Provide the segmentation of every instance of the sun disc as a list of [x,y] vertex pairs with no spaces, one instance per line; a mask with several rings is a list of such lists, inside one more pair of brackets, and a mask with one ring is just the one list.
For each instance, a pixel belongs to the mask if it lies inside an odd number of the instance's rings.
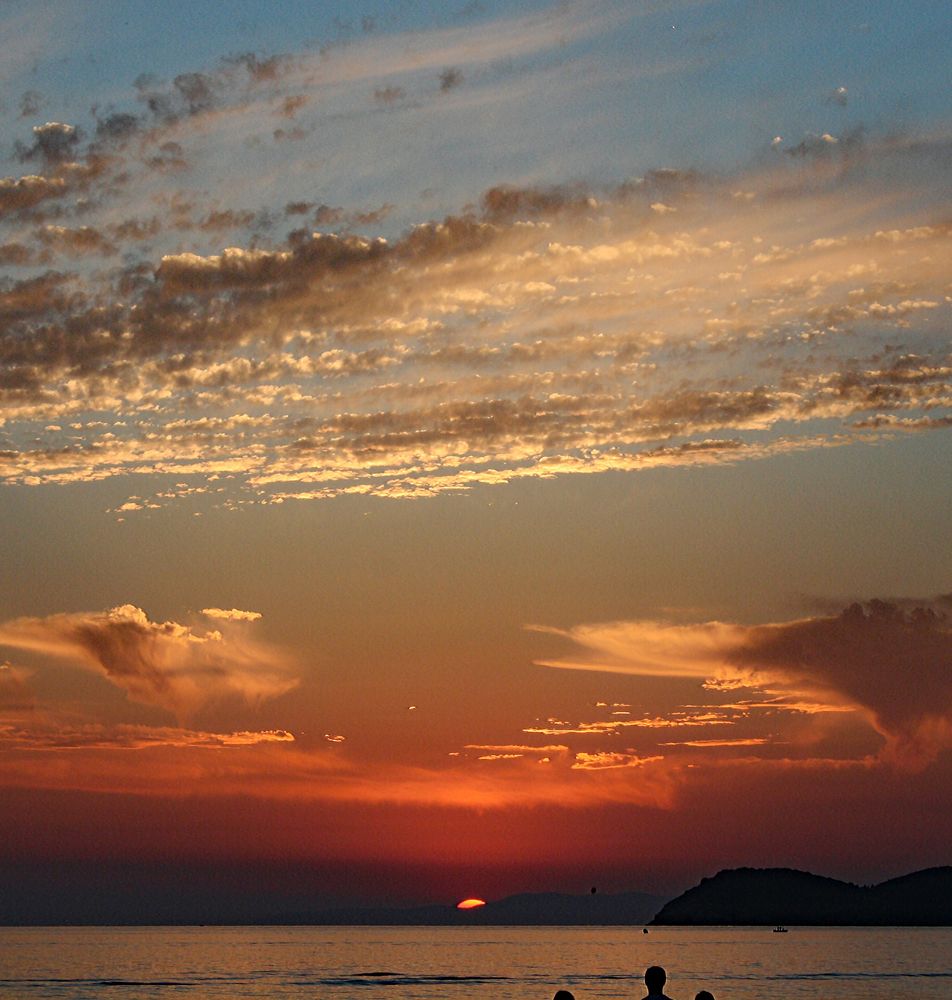
[[456,908],[462,910],[472,909],[486,905],[484,900],[476,898],[468,898],[459,902]]

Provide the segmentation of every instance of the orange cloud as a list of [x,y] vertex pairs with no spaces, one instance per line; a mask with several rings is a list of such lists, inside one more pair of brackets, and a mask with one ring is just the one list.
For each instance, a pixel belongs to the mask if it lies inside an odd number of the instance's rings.
[[[285,732],[223,734],[129,726],[48,727],[32,731],[11,724],[0,730],[0,787],[123,793],[150,796],[190,796],[198,781],[205,797],[246,796],[269,800],[434,806],[486,810],[551,804],[573,809],[596,803],[628,803],[656,808],[671,808],[681,773],[656,757],[553,754],[549,757],[508,753],[484,755],[493,762],[505,758],[505,767],[487,767],[484,761],[458,761],[442,768],[385,763],[360,764],[346,756],[341,745],[304,749]],[[209,755],[208,748],[217,748],[223,752]]]
[[184,719],[211,704],[236,700],[253,705],[291,690],[298,682],[291,672],[291,663],[284,654],[243,634],[229,636],[219,631],[197,632],[191,627],[173,622],[153,623],[142,610],[129,604],[103,612],[52,615],[46,618],[20,618],[0,624],[0,645],[54,656],[95,671],[126,692],[131,700],[165,709]]
[[201,613],[207,617],[223,620],[232,621],[245,621],[252,622],[261,619],[262,615],[258,612],[233,609],[228,610],[217,608],[204,608]]
[[641,757],[632,753],[609,752],[588,753],[582,752],[576,754],[571,767],[574,769],[593,770],[640,767],[663,760],[662,756]]
[[778,698],[737,703],[730,708],[758,707],[810,712],[856,710],[863,712],[886,739],[885,756],[905,766],[921,767],[933,760],[941,748],[952,745],[952,678],[947,667],[952,658],[952,630],[944,613],[949,599],[941,599],[932,606],[873,601],[864,606],[854,604],[838,615],[765,625],[747,626],[714,622],[690,625],[675,625],[649,621],[617,622],[563,630],[541,629],[570,639],[579,649],[582,656],[538,662],[553,667],[672,677],[716,678],[713,687],[757,686]]
[[11,713],[17,713],[31,710],[34,705],[34,696],[29,684],[30,672],[22,668],[16,667],[8,663],[0,663],[0,711],[5,715]]
[[29,726],[0,725],[0,751],[12,750],[137,750],[163,747],[180,749],[189,748],[219,749],[233,747],[246,747],[269,743],[295,742],[293,734],[284,730],[244,731],[221,733],[198,731],[180,728],[122,724],[111,726],[89,723],[77,728],[66,725],[37,725],[31,717]]
[[758,746],[771,742],[766,738],[739,738],[735,739],[723,739],[695,740],[664,742],[658,745],[667,747],[684,746],[696,748],[713,747]]
[[[613,735],[626,728],[662,729],[688,727],[727,726],[735,724],[733,719],[725,718],[718,713],[726,710],[726,706],[718,706],[716,710],[709,709],[702,712],[675,712],[667,717],[656,716],[640,719],[614,718],[606,721],[582,722],[575,725],[557,720],[548,720],[549,725],[526,727],[521,731],[528,734],[551,735]],[[538,661],[543,665],[556,666],[563,666],[563,662]]]

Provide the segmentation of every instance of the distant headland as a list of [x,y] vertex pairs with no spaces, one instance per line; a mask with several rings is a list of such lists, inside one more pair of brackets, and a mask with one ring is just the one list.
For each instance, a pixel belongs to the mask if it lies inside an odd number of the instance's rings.
[[721,871],[664,905],[652,920],[654,925],[765,925],[952,926],[952,866],[926,869],[871,886],[862,886],[787,868],[740,868]]

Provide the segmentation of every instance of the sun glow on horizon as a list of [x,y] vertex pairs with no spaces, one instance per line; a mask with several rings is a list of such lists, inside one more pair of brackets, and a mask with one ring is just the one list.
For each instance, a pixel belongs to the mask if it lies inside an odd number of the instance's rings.
[[484,900],[477,898],[466,898],[459,902],[456,908],[460,910],[467,910],[485,906],[486,904]]

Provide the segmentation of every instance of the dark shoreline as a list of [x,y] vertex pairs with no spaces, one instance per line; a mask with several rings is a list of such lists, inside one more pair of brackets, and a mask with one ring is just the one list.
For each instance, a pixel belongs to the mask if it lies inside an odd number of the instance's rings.
[[862,886],[787,868],[743,868],[723,870],[671,900],[642,893],[596,894],[526,893],[495,900],[473,909],[459,910],[453,905],[429,905],[410,907],[343,907],[255,912],[247,905],[240,917],[207,899],[161,905],[143,903],[141,895],[110,900],[35,898],[27,905],[0,901],[0,926],[9,927],[334,926],[417,927],[628,927],[640,932],[643,928],[720,926],[725,927],[952,927],[952,866],[919,871],[872,886]]

